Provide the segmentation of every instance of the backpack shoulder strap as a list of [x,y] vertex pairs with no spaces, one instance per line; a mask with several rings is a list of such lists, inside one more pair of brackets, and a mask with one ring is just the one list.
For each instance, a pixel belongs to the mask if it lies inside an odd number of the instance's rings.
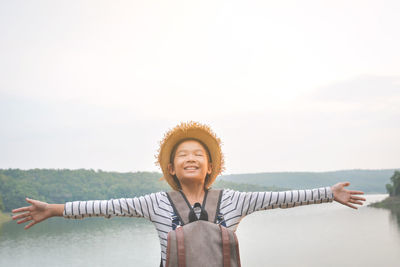
[[191,209],[190,210],[190,205],[187,201],[179,191],[174,190],[174,191],[167,192],[167,195],[170,202],[176,215],[177,215],[179,219],[183,224],[184,225],[189,223],[189,219],[188,214],[190,213]]
[[[190,204],[182,192],[174,190],[166,193],[175,213],[183,224],[184,225],[188,224],[190,221],[189,215],[192,210]],[[222,189],[215,190],[217,189],[209,189],[206,193],[206,195],[203,201],[202,208],[207,213],[209,222],[216,223],[219,211],[222,194]]]
[[208,215],[208,221],[214,223],[216,223],[217,219],[217,216],[219,212],[220,204],[222,196],[222,189],[209,189],[205,201],[202,206],[203,206],[206,211]]

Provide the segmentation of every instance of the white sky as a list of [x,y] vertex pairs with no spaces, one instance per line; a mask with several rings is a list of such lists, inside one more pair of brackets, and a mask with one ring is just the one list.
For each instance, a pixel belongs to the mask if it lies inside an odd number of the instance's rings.
[[0,1],[0,168],[88,168],[121,171],[160,171],[153,163],[158,143],[166,131],[182,121],[194,120],[209,124],[223,141],[228,173],[276,171],[322,171],[359,168],[367,169],[396,168],[400,167],[400,1],[176,1]]

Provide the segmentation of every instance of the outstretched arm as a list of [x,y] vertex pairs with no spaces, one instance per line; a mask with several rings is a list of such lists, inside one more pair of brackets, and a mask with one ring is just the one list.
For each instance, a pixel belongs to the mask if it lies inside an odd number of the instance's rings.
[[82,219],[88,217],[101,216],[106,218],[110,218],[116,216],[143,217],[150,220],[168,216],[173,211],[168,202],[165,192],[157,192],[138,197],[103,200],[78,201],[68,202],[64,204],[50,204],[36,200],[26,198],[26,201],[33,205],[15,209],[11,212],[16,213],[22,213],[11,217],[15,220],[21,219],[17,222],[18,224],[31,221],[24,229],[28,229],[37,223],[54,216],[62,216],[69,219]]
[[51,217],[58,216],[63,216],[64,204],[49,204],[45,202],[40,201],[27,198],[26,197],[26,201],[33,205],[29,206],[23,207],[12,210],[12,213],[16,213],[25,212],[12,217],[13,220],[21,219],[17,223],[19,224],[27,222],[31,222],[25,226],[24,229],[28,229],[37,223],[41,222]]
[[227,228],[231,227],[235,229],[242,218],[256,211],[279,208],[290,208],[305,205],[330,202],[334,201],[334,196],[330,186],[311,189],[293,190],[276,192],[271,191],[261,192],[241,192],[229,189],[225,190],[221,200],[220,209],[225,221]]
[[365,198],[353,196],[357,194],[364,194],[360,191],[351,191],[344,189],[344,186],[348,186],[350,182],[341,182],[332,186],[310,189],[275,192],[240,192],[232,190],[224,190],[224,194],[220,206],[220,212],[223,214],[227,227],[236,227],[239,222],[243,217],[256,211],[277,208],[289,208],[312,204],[327,203],[335,201],[347,206],[357,209],[355,206],[350,203],[363,205],[361,201],[365,201]]
[[364,194],[364,192],[360,191],[353,191],[347,190],[343,187],[348,186],[351,184],[348,182],[340,182],[331,187],[334,196],[334,200],[342,204],[355,209],[359,209],[357,207],[349,203],[351,203],[360,205],[364,205],[362,201],[365,201],[366,199],[362,197],[355,196],[355,195],[360,194]]

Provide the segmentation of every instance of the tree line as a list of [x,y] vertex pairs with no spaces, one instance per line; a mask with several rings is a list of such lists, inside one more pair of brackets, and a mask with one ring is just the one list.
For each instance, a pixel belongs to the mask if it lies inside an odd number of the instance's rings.
[[[167,191],[171,190],[168,184],[164,181],[158,180],[163,174],[156,172],[129,172],[125,173],[113,172],[106,172],[101,170],[85,169],[72,170],[68,169],[33,169],[29,170],[11,169],[0,169],[0,210],[8,212],[18,207],[26,206],[25,197],[27,197],[50,203],[64,203],[68,201],[81,200],[98,200],[116,198],[139,196],[159,191]],[[285,190],[284,188],[260,186],[256,185],[240,184],[220,180],[213,185],[214,188],[228,188],[241,191],[276,191]]]
[[392,183],[393,184],[386,184],[386,189],[390,196],[400,196],[400,171],[398,171],[396,170],[393,175],[390,179]]

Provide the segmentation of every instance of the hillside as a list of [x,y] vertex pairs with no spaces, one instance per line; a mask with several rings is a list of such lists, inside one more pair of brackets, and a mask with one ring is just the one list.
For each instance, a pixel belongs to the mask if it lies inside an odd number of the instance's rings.
[[231,182],[253,184],[265,186],[274,186],[295,189],[303,189],[332,185],[342,181],[349,181],[351,184],[349,188],[363,191],[366,193],[386,193],[385,184],[389,183],[391,177],[396,169],[370,170],[359,170],[344,170],[325,172],[269,172],[261,173],[239,174],[225,175],[221,176],[222,180]]
[[[16,207],[25,206],[25,196],[50,203],[65,203],[66,201],[81,200],[91,200],[106,199],[138,196],[159,191],[168,191],[171,189],[165,181],[160,181],[161,173],[153,172],[133,172],[124,173],[99,171],[81,169],[77,170],[61,169],[34,169],[30,170],[10,169],[0,169],[0,204],[2,201],[5,211],[10,211]],[[218,181],[212,186],[215,188],[228,188],[241,191],[280,191],[285,188],[270,187],[257,185],[241,184],[225,181]]]
[[[80,200],[106,199],[138,196],[154,192],[171,190],[165,181],[160,181],[161,173],[155,172],[130,172],[124,173],[87,169],[70,170],[66,169],[33,169],[29,170],[11,169],[0,169],[0,198],[4,211],[9,211],[17,207],[26,205],[25,196],[51,203],[63,203],[67,201]],[[332,185],[340,181],[350,181],[350,189],[361,190],[367,193],[386,193],[385,187],[393,173],[395,169],[385,170],[347,170],[328,172],[285,172],[225,175],[218,177],[213,188],[228,188],[241,191],[279,191],[293,189],[305,189]]]

